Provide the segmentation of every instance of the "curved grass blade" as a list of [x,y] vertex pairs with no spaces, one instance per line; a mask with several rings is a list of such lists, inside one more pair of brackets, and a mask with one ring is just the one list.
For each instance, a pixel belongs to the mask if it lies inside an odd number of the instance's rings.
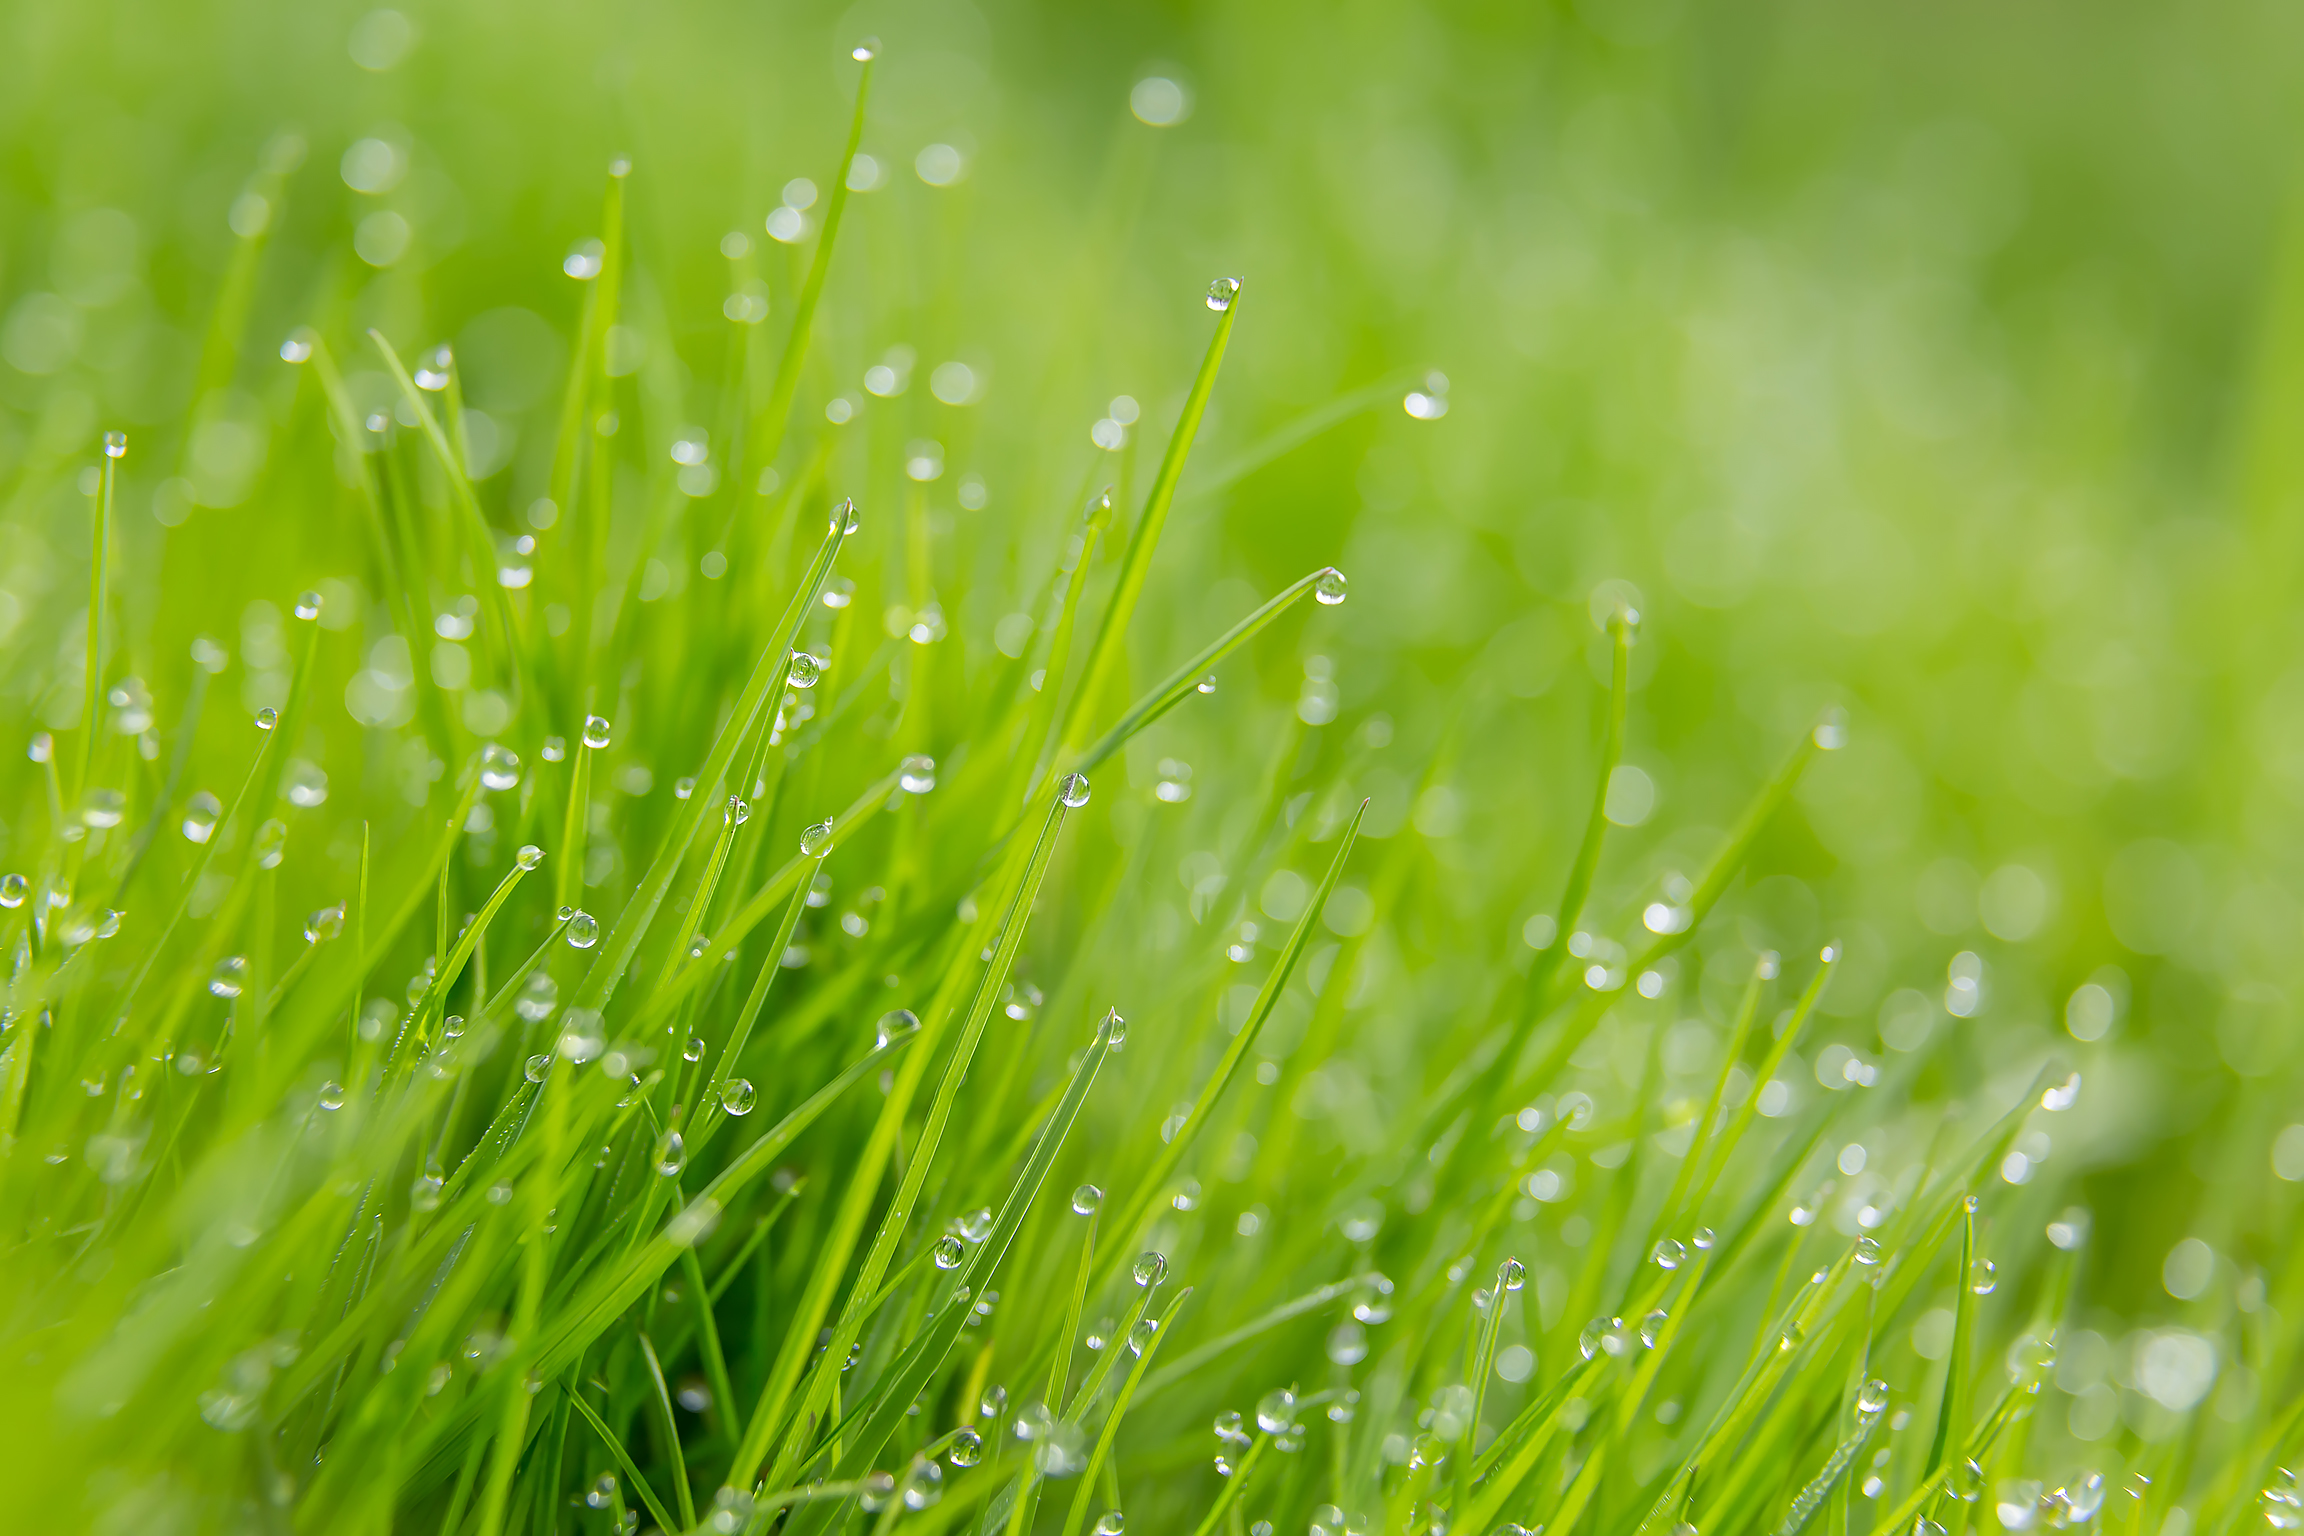
[[688,1526],[676,1524],[626,1449],[595,1410],[583,1400],[580,1389],[566,1391],[566,1399],[607,1447],[621,1469],[628,1484],[660,1527],[664,1531],[685,1530]]

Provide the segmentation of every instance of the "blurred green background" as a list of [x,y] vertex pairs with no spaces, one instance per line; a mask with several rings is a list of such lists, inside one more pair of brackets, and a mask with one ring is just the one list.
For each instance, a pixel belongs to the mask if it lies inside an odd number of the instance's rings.
[[[2140,1377],[2152,1327],[2260,1307],[2304,1162],[2292,1004],[2304,861],[2304,683],[2291,614],[2304,486],[2304,265],[2288,217],[2302,17],[2280,5],[1467,5],[616,7],[21,4],[0,11],[0,677],[9,719],[76,720],[86,563],[81,471],[105,427],[131,432],[123,539],[130,649],[163,694],[191,663],[149,638],[202,628],[229,641],[244,703],[267,703],[263,602],[359,567],[356,514],[323,473],[266,474],[288,436],[326,429],[274,347],[299,324],[322,324],[371,404],[391,399],[350,341],[373,323],[408,352],[452,340],[479,408],[489,514],[510,539],[544,484],[580,289],[560,268],[598,229],[602,167],[632,156],[628,362],[651,394],[650,442],[723,420],[729,304],[766,297],[761,347],[789,315],[801,259],[763,224],[835,165],[863,33],[885,47],[865,148],[879,169],[842,238],[802,413],[851,402],[833,481],[871,510],[895,503],[905,443],[941,444],[934,517],[953,633],[986,656],[1086,483],[1144,484],[1206,335],[1196,295],[1219,271],[1246,279],[1239,330],[1135,636],[1138,673],[1155,675],[1287,580],[1331,560],[1352,575],[1352,604],[1257,656],[1263,675],[1129,761],[1138,795],[1193,761],[1191,816],[1246,816],[1288,710],[1356,730],[1325,767],[1375,799],[1369,833],[1432,842],[1404,895],[1384,1023],[1363,1033],[1359,1101],[1379,1121],[1453,1064],[1497,963],[1528,964],[1521,923],[1553,900],[1587,790],[1607,649],[1593,622],[1621,593],[1642,612],[1621,819],[1594,915],[1618,926],[1707,853],[1766,770],[1828,704],[1847,707],[1849,747],[1820,760],[1707,941],[1723,997],[1757,946],[1849,945],[1806,1094],[1854,1060],[1915,1072],[1920,1103],[1984,1086],[2005,1101],[2056,1051],[2086,1080],[2079,1106],[2023,1145],[2038,1218],[2088,1228],[2080,1303],[2103,1341],[2067,1350],[2058,1399],[2078,1440],[2185,1396]],[[1373,401],[1227,484],[1224,464],[1357,390]],[[690,520],[691,557],[748,488],[720,488]],[[1186,904],[1190,863],[1146,873],[1148,906]],[[1117,454],[1090,439],[1124,394],[1143,411]],[[2237,1418],[2254,1378],[2229,1358],[2207,1376]],[[974,383],[931,390],[931,370],[957,360]]]

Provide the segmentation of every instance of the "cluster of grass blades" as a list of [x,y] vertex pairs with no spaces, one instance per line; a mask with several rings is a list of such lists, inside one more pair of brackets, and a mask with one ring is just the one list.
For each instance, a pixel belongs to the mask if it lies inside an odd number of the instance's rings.
[[[2032,1417],[2072,1301],[2076,1244],[2037,1236],[2049,1185],[2001,1176],[2032,1118],[2068,1109],[2079,1082],[2045,1066],[2018,1094],[1924,1092],[1913,1067],[1846,1056],[1844,1092],[1794,1091],[1790,1076],[1838,956],[1753,954],[1709,927],[1815,754],[1842,741],[1836,714],[1795,743],[1698,875],[1610,875],[1606,834],[1640,615],[1615,606],[1593,776],[1566,815],[1581,831],[1528,937],[1486,945],[1478,985],[1371,1112],[1355,1034],[1410,994],[1426,851],[1417,836],[1361,834],[1388,731],[1323,710],[1234,714],[1228,791],[1203,774],[1192,843],[1168,821],[1190,793],[1127,794],[1129,747],[1213,690],[1233,654],[1346,599],[1334,568],[1309,571],[1147,688],[1132,687],[1131,629],[1244,298],[1235,279],[1211,286],[1205,358],[1142,497],[1086,489],[1026,568],[1003,573],[1028,622],[995,650],[956,632],[974,565],[940,536],[924,468],[878,512],[845,496],[839,416],[799,410],[852,168],[839,164],[778,355],[763,364],[732,307],[716,451],[682,436],[678,379],[609,368],[630,259],[622,162],[611,172],[543,506],[524,529],[469,476],[456,360],[314,318],[283,350],[301,487],[346,509],[341,569],[243,636],[282,693],[252,724],[222,700],[225,650],[124,625],[108,574],[123,438],[109,437],[91,483],[92,557],[78,728],[33,736],[16,826],[27,867],[0,882],[10,964],[0,1086],[0,1416],[15,1507],[49,1529],[513,1532],[1480,1533],[1725,1536],[2089,1525],[2133,1536],[2293,1519],[2293,1409],[2269,1394],[2236,1423],[2117,1443],[2098,1464],[2043,1480],[2030,1454]],[[1722,957],[1746,976],[1730,1014],[1704,1022]],[[347,381],[356,357],[398,396],[368,410]],[[674,481],[710,455],[723,495],[689,496]],[[1183,860],[1187,917],[1146,876]],[[2293,1344],[2267,1331],[2258,1372],[2279,1381]],[[1279,433],[1284,447],[1380,389]],[[1452,746],[1412,768],[1439,783]]]

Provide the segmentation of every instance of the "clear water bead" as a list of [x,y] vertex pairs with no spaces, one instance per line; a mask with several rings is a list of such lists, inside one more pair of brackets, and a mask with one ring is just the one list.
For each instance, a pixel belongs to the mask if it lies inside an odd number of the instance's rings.
[[304,935],[308,943],[318,944],[340,936],[345,925],[346,909],[343,903],[314,910],[307,919],[304,929]]
[[1687,1249],[1680,1241],[1668,1237],[1659,1240],[1652,1253],[1652,1259],[1657,1266],[1668,1271],[1675,1270],[1685,1262]]
[[22,874],[12,872],[0,877],[0,906],[11,909],[21,906],[28,894],[29,882]]
[[842,501],[833,508],[829,520],[829,530],[845,535],[855,534],[861,524],[854,500],[850,498]]
[[564,737],[556,735],[548,735],[543,740],[540,750],[540,756],[547,762],[559,762],[565,760],[566,752],[566,742]]
[[834,825],[829,819],[805,828],[800,839],[800,851],[804,856],[820,858],[828,854],[833,844]]
[[740,1117],[750,1114],[756,1104],[756,1092],[749,1080],[740,1077],[730,1079],[722,1084],[719,1091],[720,1102],[724,1111],[731,1116]]
[[701,1060],[706,1048],[703,1040],[696,1037],[690,1037],[683,1048],[682,1059],[687,1062],[693,1063]]
[[1165,1256],[1157,1252],[1149,1251],[1144,1253],[1133,1263],[1131,1271],[1133,1280],[1138,1286],[1147,1288],[1159,1285],[1164,1279],[1168,1268]]
[[322,597],[316,590],[307,590],[298,597],[293,610],[296,617],[301,620],[311,621],[317,618],[322,608]]
[[520,847],[515,856],[516,865],[524,871],[532,871],[540,865],[544,857],[543,849],[533,844],[525,844]]
[[823,676],[827,662],[805,651],[796,650],[791,653],[789,661],[788,680],[792,687],[804,690],[814,688]]
[[1331,567],[1322,571],[1314,581],[1314,595],[1320,604],[1332,606],[1342,604],[1348,595],[1348,580],[1341,571]]
[[598,715],[587,715],[581,736],[583,747],[601,751],[611,744],[612,724],[605,718]]
[[345,1093],[342,1085],[334,1081],[323,1082],[317,1093],[317,1102],[320,1109],[327,1111],[339,1110],[345,1102]]
[[594,947],[600,938],[600,927],[597,919],[586,911],[578,910],[569,917],[564,932],[566,940],[571,947],[582,950]]
[[983,1440],[978,1432],[969,1428],[962,1428],[954,1433],[945,1455],[950,1464],[963,1469],[973,1467],[981,1461],[983,1449]]
[[527,1058],[524,1064],[524,1076],[530,1083],[541,1083],[548,1072],[552,1059],[549,1054],[539,1053]]
[[1669,1323],[1668,1314],[1659,1308],[1650,1312],[1643,1318],[1639,1330],[1639,1339],[1644,1348],[1654,1349]]
[[1116,1053],[1124,1049],[1128,1034],[1128,1021],[1114,1009],[1110,1009],[1102,1022],[1101,1028],[1110,1050]]
[[875,59],[880,45],[877,37],[866,37],[851,49],[851,58],[858,62],[869,62]]
[[1882,1251],[1878,1242],[1868,1236],[1859,1236],[1854,1243],[1854,1256],[1857,1263],[1869,1266],[1878,1264],[1882,1257]]
[[1071,1199],[1071,1208],[1076,1214],[1085,1215],[1092,1214],[1098,1210],[1103,1194],[1099,1187],[1091,1183],[1083,1183],[1074,1190]]
[[1717,1233],[1709,1226],[1699,1226],[1692,1236],[1693,1246],[1699,1250],[1709,1250],[1714,1247],[1717,1241]]
[[1123,1536],[1125,1521],[1122,1511],[1114,1509],[1105,1512],[1099,1516],[1093,1527],[1094,1536]]
[[908,794],[925,794],[936,788],[935,763],[932,758],[921,755],[912,755],[903,758],[899,772],[899,785]]
[[676,1131],[668,1131],[658,1139],[654,1152],[654,1164],[658,1173],[665,1176],[676,1176],[685,1165],[686,1151],[682,1135]]
[[516,754],[492,741],[483,748],[480,764],[480,780],[486,789],[499,792],[516,788],[520,781],[520,763]]
[[1209,309],[1219,313],[1227,312],[1236,299],[1241,289],[1241,280],[1231,277],[1219,277],[1211,282],[1206,293],[1206,301]]
[[893,1041],[918,1029],[919,1023],[917,1016],[907,1009],[896,1009],[885,1014],[877,1021],[875,1048],[884,1048]]
[[1989,1258],[1979,1258],[1969,1267],[1968,1282],[1971,1293],[1978,1295],[1990,1295],[1996,1288],[1996,1266]]
[[1062,802],[1067,808],[1077,808],[1086,804],[1090,797],[1090,785],[1085,775],[1076,772],[1065,775],[1059,783],[1059,795]]
[[1859,1391],[1856,1403],[1856,1412],[1867,1420],[1875,1418],[1885,1411],[1890,1397],[1890,1386],[1882,1379],[1872,1379],[1865,1382]]
[[241,996],[246,983],[248,964],[246,957],[234,955],[223,958],[216,963],[208,983],[208,990],[215,996],[228,999]]
[[1256,1417],[1259,1429],[1268,1434],[1279,1435],[1292,1428],[1295,1422],[1296,1400],[1294,1393],[1286,1389],[1276,1389],[1262,1396],[1256,1407]]
[[278,714],[275,709],[267,707],[258,711],[253,719],[257,728],[267,732],[274,729],[278,720]]
[[103,437],[103,446],[105,454],[108,458],[116,460],[124,457],[127,451],[127,438],[124,432],[117,430],[108,430]]
[[957,1236],[946,1234],[938,1239],[932,1250],[932,1261],[938,1270],[948,1271],[958,1268],[964,1257],[964,1245]]

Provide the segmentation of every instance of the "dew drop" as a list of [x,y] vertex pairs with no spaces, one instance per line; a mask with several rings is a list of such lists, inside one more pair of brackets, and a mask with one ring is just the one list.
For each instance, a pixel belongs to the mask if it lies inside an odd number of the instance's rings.
[[1854,1243],[1854,1256],[1857,1263],[1868,1266],[1879,1264],[1883,1255],[1878,1241],[1868,1236],[1859,1236]]
[[851,50],[851,57],[858,62],[871,62],[876,57],[880,41],[875,37],[866,37]]
[[980,1244],[989,1237],[993,1224],[992,1214],[988,1207],[979,1207],[957,1218],[954,1224],[954,1230],[963,1240],[971,1244]]
[[1122,1511],[1114,1509],[1105,1512],[1099,1516],[1093,1527],[1094,1536],[1123,1536],[1125,1521]]
[[1207,290],[1206,301],[1209,309],[1219,313],[1227,312],[1241,291],[1241,280],[1231,277],[1219,277],[1211,282]]
[[732,1077],[720,1086],[720,1100],[723,1110],[731,1116],[740,1117],[750,1114],[756,1102],[755,1089],[748,1079]]
[[788,681],[793,688],[805,690],[814,688],[823,676],[827,662],[805,651],[796,651],[791,652],[789,660]]
[[1638,1333],[1642,1347],[1654,1349],[1669,1321],[1668,1314],[1659,1308],[1650,1312],[1643,1318]]
[[308,916],[303,932],[308,943],[317,944],[340,936],[345,925],[346,911],[344,904],[340,903],[318,909]]
[[0,907],[13,909],[22,905],[28,893],[29,881],[21,874],[12,872],[0,877]]
[[419,1211],[431,1211],[437,1209],[441,1202],[444,1179],[437,1173],[428,1171],[413,1182],[410,1193],[410,1203],[412,1208]]
[[1077,808],[1087,803],[1090,796],[1089,782],[1085,775],[1076,772],[1065,774],[1059,785],[1059,793],[1062,803],[1069,808]]
[[236,998],[242,994],[246,982],[248,963],[246,957],[234,955],[220,959],[212,970],[207,989],[214,995],[221,998]]
[[341,1085],[333,1080],[323,1083],[318,1091],[317,1100],[319,1108],[326,1111],[334,1111],[340,1109],[345,1101],[345,1092]]
[[499,744],[490,742],[483,749],[480,762],[480,779],[483,786],[490,791],[505,791],[517,787],[520,781],[520,764],[517,755]]
[[1885,1411],[1890,1397],[1890,1388],[1884,1380],[1872,1379],[1865,1382],[1859,1391],[1856,1403],[1856,1411],[1861,1418],[1868,1421],[1876,1418]]
[[1504,1291],[1520,1291],[1525,1284],[1526,1272],[1525,1265],[1516,1258],[1507,1258],[1497,1267],[1497,1286]]
[[668,1131],[658,1139],[654,1152],[654,1165],[659,1174],[667,1176],[677,1175],[685,1165],[686,1149],[680,1133],[676,1131]]
[[321,595],[315,590],[307,590],[300,595],[294,606],[294,614],[298,619],[308,621],[316,619],[321,611],[322,603]]
[[1692,1237],[1693,1246],[1700,1250],[1709,1250],[1714,1247],[1717,1241],[1717,1235],[1713,1228],[1702,1226],[1697,1228]]
[[1256,1418],[1259,1429],[1268,1434],[1277,1435],[1284,1433],[1295,1425],[1296,1401],[1294,1393],[1284,1388],[1266,1393],[1256,1404]]
[[696,1037],[690,1037],[683,1048],[682,1055],[683,1060],[692,1063],[700,1061],[706,1050],[704,1041]]
[[1321,572],[1315,580],[1314,595],[1320,604],[1332,606],[1342,604],[1348,596],[1348,580],[1341,571],[1331,567]]
[[269,706],[258,711],[253,719],[257,728],[268,732],[275,728],[278,718],[277,711]]
[[1977,1295],[1990,1295],[1996,1288],[1996,1267],[1992,1260],[1980,1257],[1970,1267],[1968,1281],[1971,1292]]
[[127,451],[127,438],[124,432],[117,430],[109,430],[104,434],[103,441],[104,452],[108,458],[116,460],[124,457]]
[[544,761],[557,763],[566,759],[566,742],[563,736],[551,735],[544,738],[540,750],[540,755]]
[[821,858],[830,852],[833,844],[834,826],[830,819],[808,826],[801,834],[800,849],[804,857]]
[[877,1021],[875,1048],[884,1048],[896,1039],[918,1029],[920,1020],[910,1010],[896,1009],[885,1014]]
[[1666,1236],[1657,1243],[1652,1254],[1653,1261],[1658,1267],[1670,1271],[1678,1269],[1686,1258],[1686,1248],[1680,1241]]
[[946,1234],[938,1239],[932,1250],[933,1263],[937,1269],[948,1271],[960,1266],[964,1255],[964,1246],[957,1236]]
[[524,1065],[524,1075],[530,1083],[542,1083],[552,1060],[549,1054],[540,1053],[528,1057]]
[[1071,1199],[1071,1208],[1076,1214],[1085,1215],[1092,1214],[1098,1210],[1103,1194],[1099,1187],[1091,1183],[1083,1183],[1074,1190]]
[[1148,1251],[1139,1256],[1132,1266],[1132,1278],[1138,1286],[1147,1288],[1159,1285],[1164,1280],[1168,1266],[1165,1256],[1157,1252]]
[[855,534],[861,524],[853,498],[845,499],[833,508],[829,520],[829,529],[845,536]]
[[1110,1009],[1103,1021],[1102,1029],[1110,1050],[1116,1054],[1123,1050],[1128,1037],[1128,1022],[1116,1009]]
[[612,732],[611,724],[606,718],[596,715],[587,715],[582,732],[582,743],[584,747],[596,750],[606,749],[610,744]]
[[931,757],[911,754],[902,760],[899,773],[899,785],[906,793],[925,794],[936,788],[935,763]]
[[983,1444],[981,1436],[973,1429],[963,1428],[955,1432],[946,1453],[946,1458],[951,1465],[964,1469],[976,1466],[982,1459]]
[[590,949],[596,945],[600,937],[599,921],[586,911],[578,910],[569,917],[564,931],[566,940],[571,947],[581,950]]
[[533,844],[523,844],[515,854],[515,862],[522,871],[532,871],[540,865],[544,857],[543,849]]

